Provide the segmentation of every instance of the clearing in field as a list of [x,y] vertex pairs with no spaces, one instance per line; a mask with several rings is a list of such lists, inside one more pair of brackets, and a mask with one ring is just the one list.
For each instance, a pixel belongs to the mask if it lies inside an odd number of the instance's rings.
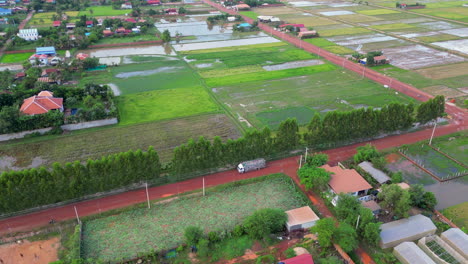
[[153,121],[176,118],[213,112],[220,110],[218,106],[213,101],[210,96],[204,88],[200,86],[194,86],[194,87],[171,89],[158,90],[119,96],[117,101],[120,119],[120,125],[125,125]]
[[77,160],[82,161],[89,159],[98,159],[106,155],[140,149],[147,150],[149,146],[153,146],[163,162],[168,162],[172,157],[172,149],[187,141],[191,138],[197,138],[204,135],[207,140],[219,135],[223,140],[239,138],[242,134],[225,114],[212,114],[210,115],[199,115],[165,121],[153,122],[128,126],[119,126],[73,131],[65,135],[55,136],[46,136],[0,143],[0,170],[13,169],[21,169],[29,166],[38,167],[42,165],[49,167],[54,162],[65,163]]
[[184,240],[183,235],[185,228],[189,226],[197,226],[202,228],[205,232],[231,230],[246,217],[261,208],[276,208],[287,210],[306,205],[297,196],[293,184],[287,176],[283,175],[276,177],[270,177],[263,181],[238,186],[218,187],[212,191],[208,190],[207,196],[186,197],[166,203],[154,204],[151,209],[139,208],[116,215],[89,221],[84,223],[83,240],[83,252],[85,257],[97,258],[106,261],[136,257],[139,252],[145,252],[165,250],[173,248],[181,244]]
[[[259,82],[253,82],[220,87],[212,89],[219,100],[228,106],[232,112],[245,118],[255,127],[260,128],[283,121],[285,115],[308,121],[312,118],[314,111],[324,114],[328,111],[339,109],[344,110],[370,106],[379,107],[393,101],[406,102],[415,101],[400,94],[396,95],[393,91],[386,89],[382,86],[353,73],[342,69],[337,69],[332,71],[322,72],[304,76]],[[303,117],[306,113],[310,113],[310,117]]]
[[79,16],[85,15],[88,16],[100,17],[101,16],[114,16],[125,15],[131,13],[131,11],[127,10],[115,9],[114,10],[112,6],[94,6],[86,8],[84,11],[79,11]]
[[445,216],[457,225],[458,227],[463,228],[468,228],[468,201],[463,203],[462,203],[447,208],[442,211],[443,215]]
[[418,73],[428,78],[439,80],[437,79],[443,79],[458,76],[464,75],[468,75],[468,62],[464,62],[464,63],[446,65],[428,68],[420,69],[416,70]]
[[44,264],[48,264],[58,260],[57,252],[60,246],[60,242],[58,237],[54,237],[47,240],[43,240],[31,242],[27,240],[21,240],[21,243],[12,243],[0,245],[0,258],[4,264],[13,263],[25,263]]

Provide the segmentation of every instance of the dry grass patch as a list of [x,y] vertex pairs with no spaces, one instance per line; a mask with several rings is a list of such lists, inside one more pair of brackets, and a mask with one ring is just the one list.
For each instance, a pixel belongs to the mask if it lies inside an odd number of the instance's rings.
[[468,62],[464,62],[464,63],[446,65],[435,67],[420,69],[416,70],[418,73],[428,78],[434,79],[439,80],[437,79],[442,79],[459,76],[464,75],[468,75]]
[[427,87],[420,89],[434,96],[441,95],[445,96],[447,98],[452,98],[459,97],[467,95],[466,94],[455,89],[449,88],[447,86],[441,85],[437,85],[433,86]]

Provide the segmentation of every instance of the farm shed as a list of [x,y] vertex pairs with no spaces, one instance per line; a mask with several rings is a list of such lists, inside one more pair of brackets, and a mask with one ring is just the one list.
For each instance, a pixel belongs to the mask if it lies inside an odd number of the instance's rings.
[[426,255],[424,251],[419,248],[414,242],[404,242],[399,245],[395,247],[393,253],[398,259],[401,263],[406,264],[436,264],[430,257]]
[[381,225],[381,248],[385,249],[386,248],[394,247],[399,244],[406,241],[413,241],[422,238],[422,237],[435,234],[437,229],[431,220],[431,219],[425,216],[419,214],[405,219],[398,220]]
[[236,5],[236,8],[239,10],[249,10],[250,8],[250,6],[246,4],[240,4]]
[[288,231],[292,231],[300,229],[304,229],[309,228],[315,225],[316,221],[320,219],[319,218],[313,211],[309,206],[306,206],[298,208],[287,211],[286,212],[288,219],[286,224]]
[[387,174],[380,170],[373,167],[372,163],[368,162],[369,161],[365,161],[358,164],[358,166],[366,172],[370,174],[372,178],[373,178],[378,182],[381,184],[386,183],[386,182],[391,180],[389,176]]
[[280,261],[278,264],[314,264],[314,262],[312,256],[309,254],[303,254],[295,257]]
[[8,9],[0,8],[0,15],[10,15],[12,14],[12,10],[10,9]]
[[450,228],[450,229],[442,233],[440,237],[448,244],[459,253],[466,259],[468,259],[468,235],[466,234],[458,228]]
[[56,55],[56,51],[54,47],[36,47],[36,54],[39,55]]

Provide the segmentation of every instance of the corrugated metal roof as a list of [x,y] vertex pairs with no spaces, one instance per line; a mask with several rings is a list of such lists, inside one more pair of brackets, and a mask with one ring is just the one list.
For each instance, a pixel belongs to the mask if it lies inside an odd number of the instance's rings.
[[40,55],[43,54],[56,54],[56,52],[55,47],[36,47],[36,54]]
[[363,161],[365,162],[361,162],[358,166],[368,173],[376,180],[381,184],[386,183],[384,182],[390,181],[390,177],[382,171],[377,169],[373,167],[372,163],[371,163],[367,161]]
[[442,233],[441,236],[442,239],[449,244],[456,250],[465,257],[467,257],[468,255],[468,235],[466,234],[458,228],[450,228],[450,229]]
[[428,233],[434,234],[437,228],[429,218],[420,214],[408,218],[395,221],[391,222],[381,225],[381,232],[380,234],[382,242],[384,248],[391,247],[392,243],[398,243],[398,241],[413,240],[419,239],[424,236]]
[[403,242],[394,248],[394,253],[400,261],[404,263],[417,264],[436,264],[428,255],[413,242]]

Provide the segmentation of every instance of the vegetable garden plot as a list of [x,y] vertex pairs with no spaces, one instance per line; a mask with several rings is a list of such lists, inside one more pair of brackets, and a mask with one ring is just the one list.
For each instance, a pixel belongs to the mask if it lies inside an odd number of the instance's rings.
[[208,191],[206,196],[183,198],[168,203],[153,205],[151,209],[139,208],[116,215],[89,221],[84,223],[83,244],[83,250],[85,258],[91,257],[109,261],[113,261],[135,257],[141,252],[149,252],[154,249],[158,251],[175,247],[184,241],[183,234],[186,227],[191,226],[199,226],[207,232],[214,231],[230,230],[245,218],[256,210],[262,208],[278,208],[286,210],[304,206],[304,202],[297,194],[288,177],[269,178],[264,181],[238,186],[232,186],[212,192]]
[[429,146],[425,144],[420,145],[416,144],[404,149],[402,152],[415,162],[429,171],[438,177],[442,180],[454,177],[459,174],[463,174],[467,172],[468,168],[459,164],[433,149]]

